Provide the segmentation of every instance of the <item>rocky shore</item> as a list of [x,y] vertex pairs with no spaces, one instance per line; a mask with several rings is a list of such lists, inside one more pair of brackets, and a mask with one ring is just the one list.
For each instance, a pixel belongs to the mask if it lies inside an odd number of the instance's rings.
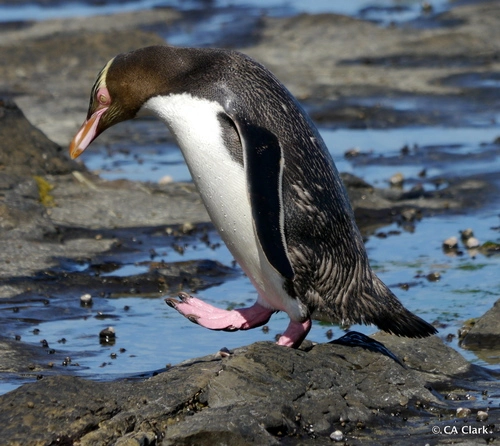
[[[68,375],[68,369],[50,365],[39,349],[7,337],[0,337],[0,372],[7,376],[28,374],[39,379],[0,397],[0,429],[2,441],[10,445],[66,445],[297,444],[487,444],[500,438],[500,374],[471,364],[439,338],[411,340],[377,333],[376,337],[402,361],[403,366],[390,358],[359,347],[305,342],[299,350],[282,349],[267,341],[187,361],[150,377],[138,376],[105,384]],[[11,302],[42,299],[69,286],[81,291],[122,292],[132,285],[146,291],[174,292],[182,285],[196,290],[230,277],[233,272],[222,265],[188,262],[179,270],[170,265],[124,281],[62,272],[61,265],[127,251],[127,235],[146,239],[160,227],[171,226],[177,237],[188,237],[210,225],[207,215],[191,183],[152,184],[103,180],[66,156],[66,145],[86,114],[89,88],[102,65],[117,53],[146,45],[164,43],[160,30],[183,21],[185,13],[165,8],[149,11],[91,18],[22,23],[0,30],[0,297]],[[330,126],[378,127],[461,122],[467,118],[453,109],[460,102],[461,112],[482,110],[482,120],[494,115],[500,100],[498,89],[471,87],[464,81],[473,77],[495,78],[500,70],[500,6],[493,2],[474,2],[429,19],[433,26],[418,28],[379,27],[375,24],[333,14],[303,15],[289,18],[261,17],[247,35],[239,38],[237,47],[268,66],[300,98],[317,121]],[[343,176],[364,235],[391,221],[408,222],[437,213],[467,211],[487,204],[498,192],[494,174],[447,177],[447,187],[428,192],[379,188],[351,175]],[[473,326],[461,342],[465,348],[496,348],[500,340],[498,304]],[[410,111],[367,105],[361,99],[383,96],[425,98],[434,106]]]

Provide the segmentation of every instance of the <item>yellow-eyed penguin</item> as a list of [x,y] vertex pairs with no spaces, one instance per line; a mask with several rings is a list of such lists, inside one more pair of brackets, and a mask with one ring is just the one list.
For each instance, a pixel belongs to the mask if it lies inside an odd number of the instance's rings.
[[372,271],[347,195],[331,156],[316,127],[291,93],[263,66],[240,52],[218,49],[177,48],[168,46],[151,46],[116,56],[101,71],[92,89],[87,118],[70,145],[71,158],[79,156],[98,135],[115,124],[135,117],[140,110],[149,110],[164,121],[177,141],[213,223],[232,254],[258,291],[258,299],[252,307],[228,311],[219,309],[183,292],[178,300],[170,297],[165,302],[195,323],[210,329],[231,331],[264,325],[275,311],[285,311],[290,317],[289,325],[277,343],[297,348],[309,332],[313,313],[318,312],[344,324],[360,323],[377,325],[381,329],[394,334],[409,337],[425,337],[435,333],[435,328],[406,309],[389,289]]

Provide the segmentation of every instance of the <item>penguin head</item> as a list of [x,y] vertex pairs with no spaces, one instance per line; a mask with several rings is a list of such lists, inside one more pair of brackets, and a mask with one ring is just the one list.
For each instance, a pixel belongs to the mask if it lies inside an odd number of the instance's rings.
[[156,95],[166,95],[183,88],[186,77],[186,72],[191,69],[189,61],[173,48],[166,46],[152,46],[119,55],[110,60],[100,72],[92,88],[87,117],[70,144],[70,156],[75,160],[91,143],[96,138],[107,129],[120,122],[134,118],[147,100]]

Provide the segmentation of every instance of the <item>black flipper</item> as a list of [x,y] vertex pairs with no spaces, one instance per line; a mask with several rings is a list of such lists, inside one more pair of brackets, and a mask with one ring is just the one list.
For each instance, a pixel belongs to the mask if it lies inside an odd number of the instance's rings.
[[281,190],[281,180],[283,167],[283,159],[278,139],[274,134],[265,128],[254,125],[243,119],[232,119],[240,136],[244,154],[244,164],[249,186],[249,195],[252,208],[252,214],[256,232],[263,250],[270,264],[286,279],[293,279],[294,273],[287,252],[284,232]]

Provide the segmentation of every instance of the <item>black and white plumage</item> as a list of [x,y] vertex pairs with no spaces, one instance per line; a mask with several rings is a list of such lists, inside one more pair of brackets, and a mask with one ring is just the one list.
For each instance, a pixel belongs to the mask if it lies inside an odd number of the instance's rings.
[[227,330],[245,329],[264,324],[276,310],[287,312],[291,319],[290,326],[277,343],[297,347],[310,329],[312,315],[316,312],[346,324],[358,323],[373,324],[388,332],[409,337],[424,337],[437,332],[433,327],[407,310],[370,268],[365,249],[345,190],[333,161],[316,127],[297,101],[268,70],[247,56],[235,51],[154,46],[120,55],[110,61],[100,73],[92,91],[87,119],[71,144],[70,155],[75,158],[102,132],[118,122],[133,118],[140,110],[149,110],[165,122],[178,142],[195,183],[213,222],[227,246],[259,292],[257,303],[251,308],[228,311],[218,309],[183,293],[180,300],[167,298],[167,303],[192,320],[207,328]]

